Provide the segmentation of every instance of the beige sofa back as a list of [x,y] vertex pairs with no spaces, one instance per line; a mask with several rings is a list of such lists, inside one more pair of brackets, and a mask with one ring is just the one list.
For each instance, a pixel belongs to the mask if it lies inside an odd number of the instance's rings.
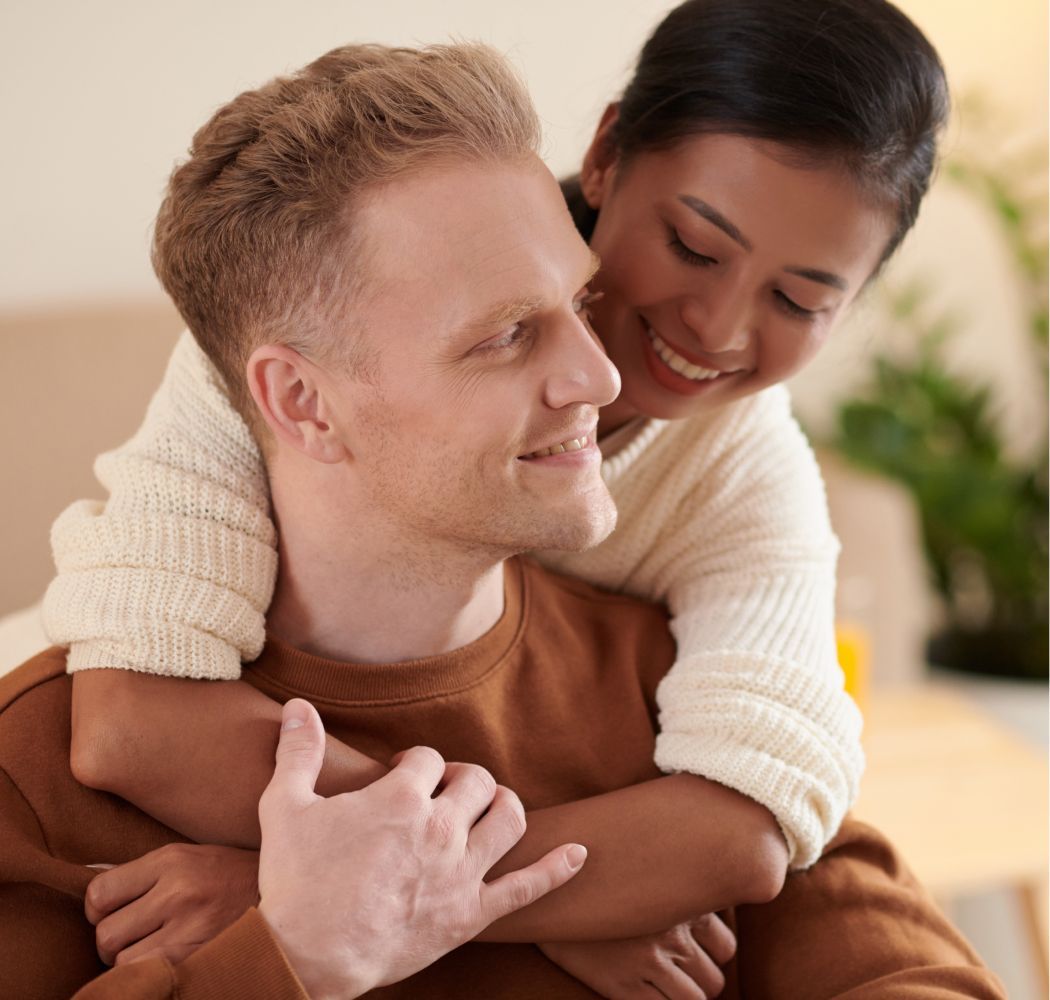
[[74,499],[104,495],[91,473],[94,456],[128,438],[140,422],[182,324],[171,305],[161,300],[129,305],[103,305],[0,316],[0,343],[3,349],[3,390],[0,394],[0,515],[0,615],[38,600],[52,574],[48,530],[56,515]]

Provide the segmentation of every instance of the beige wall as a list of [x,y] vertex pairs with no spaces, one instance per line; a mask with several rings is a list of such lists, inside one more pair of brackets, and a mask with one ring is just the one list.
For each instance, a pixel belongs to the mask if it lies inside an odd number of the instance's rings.
[[[63,299],[150,295],[156,288],[146,259],[147,233],[170,165],[185,150],[193,131],[219,102],[283,69],[292,68],[336,44],[354,39],[412,43],[456,36],[484,39],[507,51],[526,76],[548,130],[550,162],[557,171],[573,168],[604,102],[619,88],[645,33],[672,4],[659,0],[540,0],[525,4],[470,0],[314,0],[297,8],[280,0],[186,0],[177,4],[143,0],[44,1],[37,3],[5,3],[0,14],[0,129],[6,138],[0,192],[0,308]],[[957,89],[983,88],[1015,119],[1015,131],[1045,133],[1047,113],[1046,56],[1046,4],[1041,0],[1005,0],[999,4],[940,0],[903,0],[903,5],[941,49]]]

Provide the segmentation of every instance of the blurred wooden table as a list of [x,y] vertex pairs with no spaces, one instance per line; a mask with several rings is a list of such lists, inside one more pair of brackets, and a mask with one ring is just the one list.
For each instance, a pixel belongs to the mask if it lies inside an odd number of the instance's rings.
[[962,696],[932,684],[871,692],[864,706],[867,769],[854,815],[886,832],[930,891],[942,901],[1005,887],[1015,892],[1023,914],[1031,950],[1046,994],[1047,972],[1048,768],[1045,756]]

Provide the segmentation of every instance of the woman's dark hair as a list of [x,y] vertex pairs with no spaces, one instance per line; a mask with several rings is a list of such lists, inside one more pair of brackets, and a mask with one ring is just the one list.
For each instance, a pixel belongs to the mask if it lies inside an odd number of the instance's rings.
[[[670,12],[643,47],[633,78],[623,94],[612,139],[622,163],[639,153],[670,147],[690,136],[717,132],[782,143],[809,163],[839,163],[878,202],[896,207],[898,223],[882,258],[888,258],[914,222],[935,166],[937,137],[948,115],[949,97],[943,67],[933,46],[906,16],[886,0],[688,0]],[[569,181],[566,193],[578,226],[588,238],[596,217],[572,192]]]

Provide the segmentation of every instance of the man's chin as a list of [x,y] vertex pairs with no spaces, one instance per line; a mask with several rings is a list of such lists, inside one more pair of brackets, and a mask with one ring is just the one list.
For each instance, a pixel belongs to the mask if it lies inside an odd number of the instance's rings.
[[536,550],[578,552],[595,547],[611,534],[617,524],[617,510],[611,497],[606,497],[603,502],[589,505],[587,509],[554,519],[543,528],[542,536],[532,548]]

